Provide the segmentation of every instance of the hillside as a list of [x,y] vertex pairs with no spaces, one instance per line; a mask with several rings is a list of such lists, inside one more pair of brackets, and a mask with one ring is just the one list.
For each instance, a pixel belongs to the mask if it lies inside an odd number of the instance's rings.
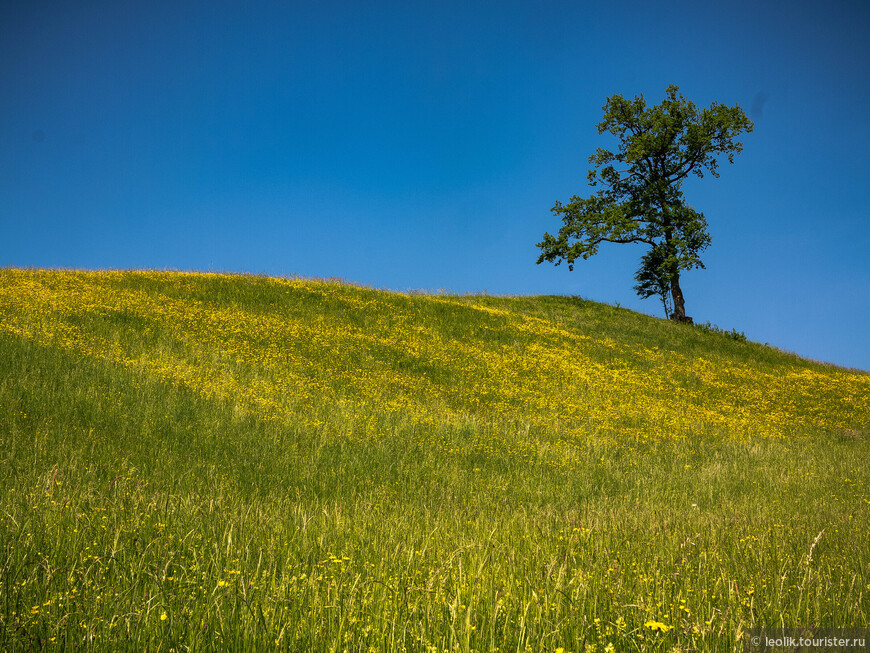
[[784,625],[870,626],[870,562],[866,526],[870,512],[870,375],[807,361],[761,345],[575,298],[406,295],[320,281],[170,272],[79,272],[0,269],[0,439],[0,530],[4,551],[0,604],[0,649],[88,642],[93,647],[277,648],[281,650],[603,650],[732,649],[746,628]]

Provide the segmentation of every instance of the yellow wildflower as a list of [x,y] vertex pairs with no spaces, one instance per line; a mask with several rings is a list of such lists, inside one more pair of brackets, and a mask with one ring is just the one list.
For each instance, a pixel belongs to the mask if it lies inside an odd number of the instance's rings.
[[645,623],[645,627],[646,627],[654,631],[659,631],[664,633],[674,628],[661,622],[651,620]]

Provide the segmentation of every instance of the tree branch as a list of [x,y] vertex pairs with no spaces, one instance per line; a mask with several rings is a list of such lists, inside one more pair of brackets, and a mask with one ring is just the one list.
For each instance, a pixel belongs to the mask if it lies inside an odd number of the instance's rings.
[[596,242],[607,242],[621,244],[640,243],[644,243],[653,246],[656,244],[653,240],[637,237],[629,239],[599,238]]

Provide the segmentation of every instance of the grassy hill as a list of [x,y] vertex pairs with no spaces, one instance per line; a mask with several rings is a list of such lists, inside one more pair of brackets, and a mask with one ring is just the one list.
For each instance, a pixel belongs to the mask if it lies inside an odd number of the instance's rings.
[[870,375],[807,361],[765,346],[575,298],[405,295],[328,282],[245,276],[159,272],[79,272],[0,269],[0,650],[87,647],[93,650],[602,651],[742,650],[745,629],[782,626],[870,627]]

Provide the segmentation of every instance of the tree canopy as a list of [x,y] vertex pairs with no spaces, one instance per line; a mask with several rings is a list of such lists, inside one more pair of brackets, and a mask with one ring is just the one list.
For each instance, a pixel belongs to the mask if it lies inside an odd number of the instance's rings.
[[[567,261],[570,271],[578,258],[587,259],[597,253],[601,243],[640,243],[648,246],[635,277],[637,284],[634,288],[642,298],[659,295],[672,319],[688,322],[680,281],[681,271],[704,267],[700,254],[711,242],[705,216],[684,202],[682,183],[691,174],[703,178],[705,171],[718,178],[718,157],[724,155],[731,164],[743,146],[736,138],[743,132],[751,132],[754,126],[739,106],[728,107],[715,102],[702,111],[680,94],[677,85],[667,87],[665,101],[649,108],[642,94],[629,101],[621,95],[610,96],[606,101],[603,120],[597,126],[599,135],[607,132],[618,138],[618,149],[614,151],[598,148],[588,159],[595,166],[587,175],[589,185],[600,189],[590,197],[573,196],[567,204],[557,201],[551,211],[561,218],[563,224],[556,236],[546,233],[537,245],[542,251],[536,263]],[[671,298],[674,312],[668,311]]]

